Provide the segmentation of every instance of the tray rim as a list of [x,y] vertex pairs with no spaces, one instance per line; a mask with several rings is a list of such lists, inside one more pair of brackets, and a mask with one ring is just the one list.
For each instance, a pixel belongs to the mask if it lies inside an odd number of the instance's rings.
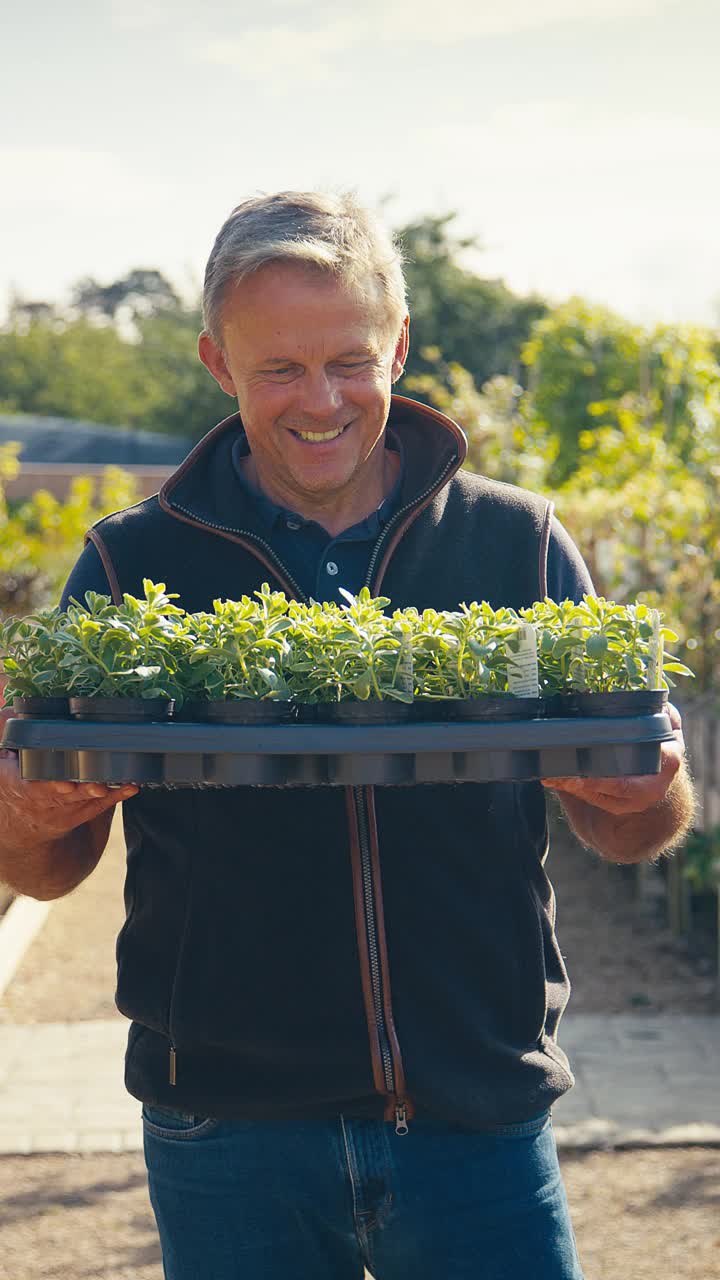
[[493,751],[524,751],[564,747],[623,746],[670,741],[674,735],[668,714],[662,712],[636,717],[579,717],[467,722],[430,722],[374,726],[298,725],[237,726],[176,722],[127,723],[8,719],[3,732],[1,748],[17,751],[112,751],[139,754],[305,756],[385,755]]

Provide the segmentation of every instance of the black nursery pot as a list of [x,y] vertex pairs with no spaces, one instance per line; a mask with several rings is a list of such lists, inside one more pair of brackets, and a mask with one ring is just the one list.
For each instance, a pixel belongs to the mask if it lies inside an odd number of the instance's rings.
[[171,718],[174,707],[174,699],[147,699],[131,697],[109,697],[74,697],[69,700],[69,707],[72,718],[78,720],[96,720],[121,722],[144,721],[162,721]]
[[274,723],[286,723],[295,719],[294,704],[287,700],[257,699],[237,699],[197,701],[186,704],[182,713],[182,718],[202,722],[252,725]]
[[346,701],[311,704],[300,704],[299,717],[302,723],[362,725],[373,725],[406,723],[412,719],[413,704],[403,703],[394,699],[377,699],[359,700],[351,699]]
[[661,713],[667,703],[667,690],[622,690],[604,693],[574,692],[563,695],[557,694],[545,701],[547,715],[553,717],[628,717]]
[[69,703],[67,697],[52,697],[31,696],[13,698],[12,707],[16,717],[23,719],[44,719],[67,718],[69,714]]
[[412,703],[413,719],[417,721],[444,722],[520,719],[534,719],[543,715],[543,702],[541,698],[525,697],[518,697],[511,695],[488,695],[488,696],[464,699],[417,699]]

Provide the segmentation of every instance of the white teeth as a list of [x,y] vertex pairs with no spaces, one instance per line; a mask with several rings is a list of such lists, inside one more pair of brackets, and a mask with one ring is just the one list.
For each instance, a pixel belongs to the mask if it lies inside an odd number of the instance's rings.
[[332,432],[326,433],[304,432],[297,431],[297,433],[303,440],[316,441],[329,441],[341,434],[344,428],[340,428]]

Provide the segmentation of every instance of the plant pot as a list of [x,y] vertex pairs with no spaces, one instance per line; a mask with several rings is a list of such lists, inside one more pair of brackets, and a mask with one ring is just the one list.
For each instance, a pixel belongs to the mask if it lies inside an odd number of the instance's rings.
[[70,697],[69,707],[72,718],[78,720],[97,720],[122,722],[143,721],[162,721],[171,718],[174,707],[174,699],[145,699],[136,697],[102,696]]
[[403,703],[394,699],[375,699],[361,700],[351,699],[338,702],[299,705],[299,718],[302,723],[364,725],[407,723],[413,719],[413,704]]
[[667,703],[667,690],[640,690],[620,690],[602,693],[596,693],[576,691],[565,694],[557,694],[545,700],[546,715],[552,717],[628,717],[661,713]]
[[48,719],[65,718],[69,717],[69,705],[68,698],[62,697],[29,696],[27,697],[14,697],[12,703],[13,711],[18,718]]
[[295,704],[287,700],[257,699],[238,699],[196,701],[186,704],[182,711],[183,719],[212,723],[243,724],[286,723],[294,720]]
[[508,694],[499,694],[463,699],[417,699],[412,703],[413,719],[417,721],[443,722],[520,719],[534,719],[543,715],[543,707],[542,698],[518,697]]

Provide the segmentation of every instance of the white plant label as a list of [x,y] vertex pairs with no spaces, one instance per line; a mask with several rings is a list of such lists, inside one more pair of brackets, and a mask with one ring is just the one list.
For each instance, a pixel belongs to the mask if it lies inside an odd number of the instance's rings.
[[522,623],[518,631],[518,650],[516,653],[506,644],[506,652],[511,660],[508,666],[508,690],[516,697],[539,697],[539,682],[537,652],[537,636],[535,628],[532,623]]
[[664,646],[659,610],[655,609],[650,611],[650,620],[653,630],[649,648],[650,650],[647,671],[647,688],[652,689],[659,689],[661,686]]

